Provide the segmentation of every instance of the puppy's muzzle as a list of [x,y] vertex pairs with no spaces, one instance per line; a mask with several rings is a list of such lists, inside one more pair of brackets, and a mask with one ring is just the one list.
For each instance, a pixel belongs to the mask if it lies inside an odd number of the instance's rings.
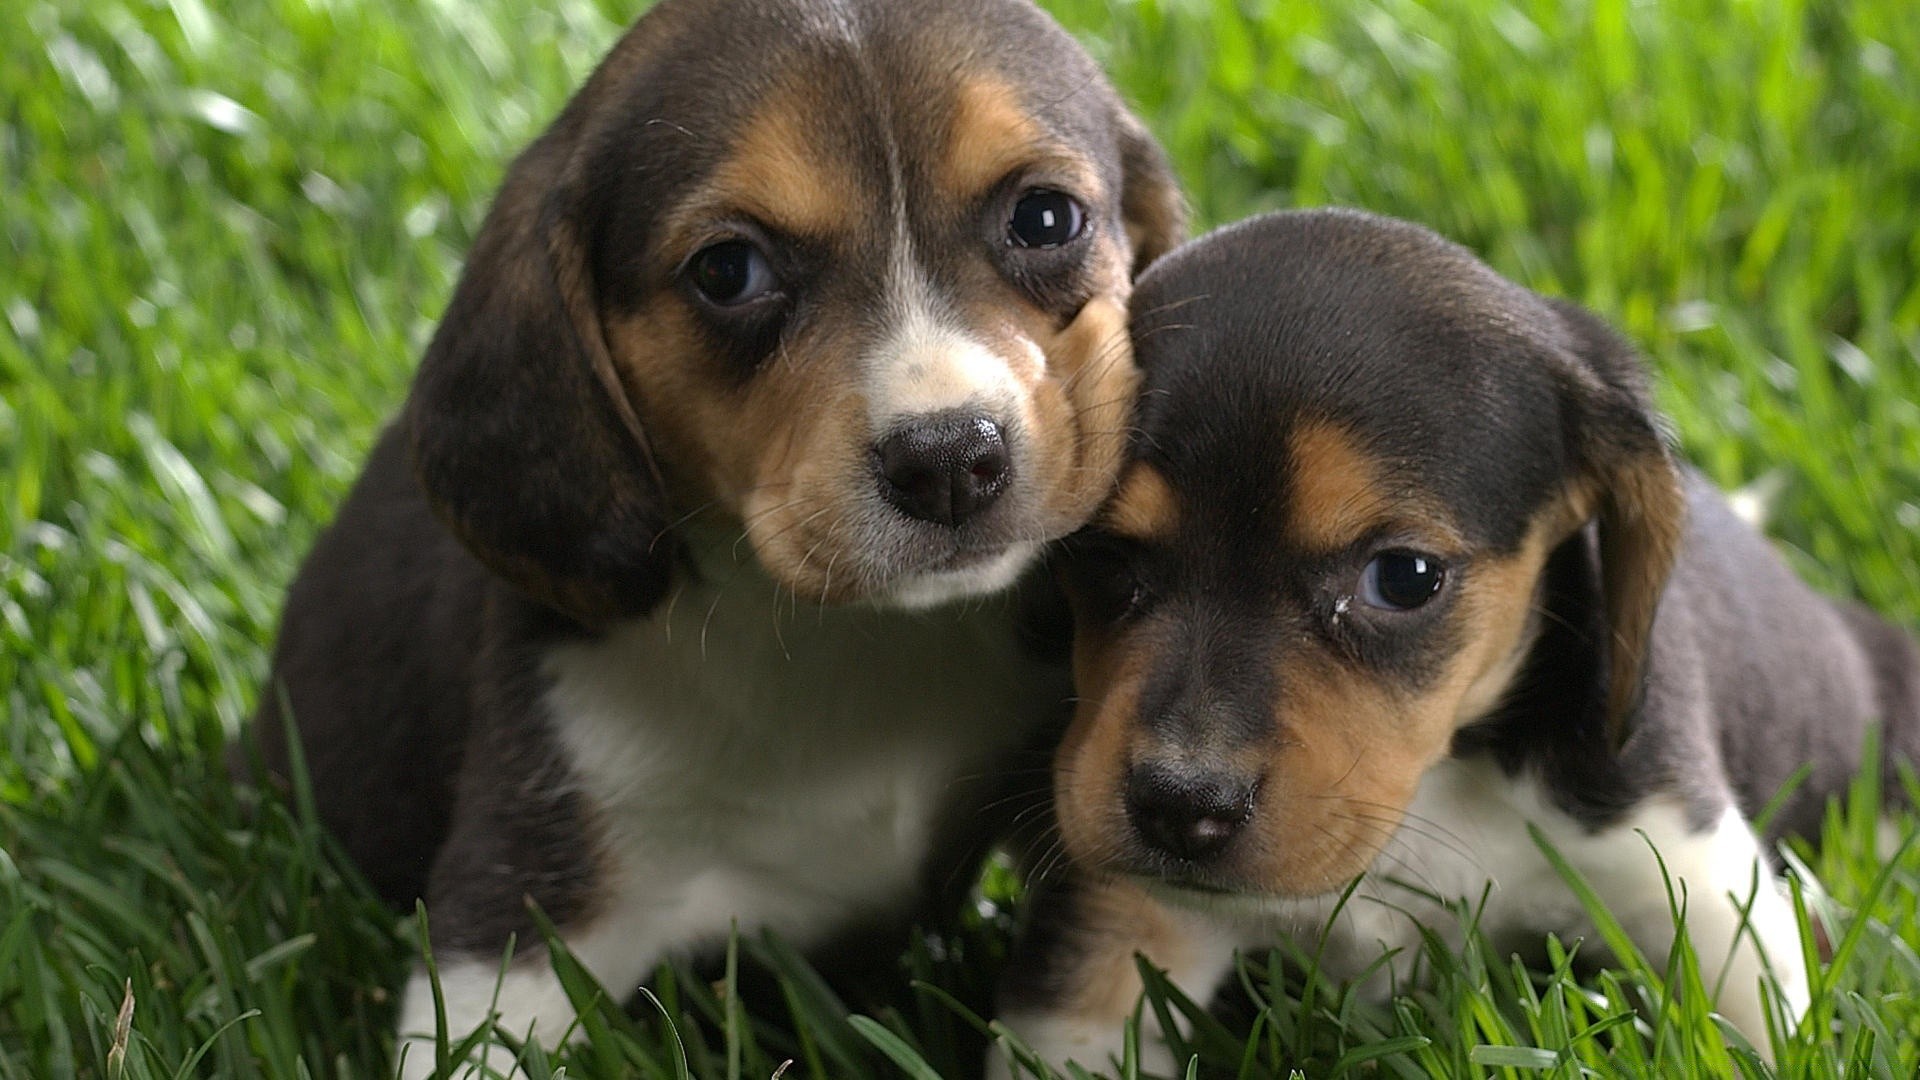
[[896,427],[874,445],[872,456],[881,494],[892,505],[910,518],[955,528],[991,509],[1012,481],[1014,463],[1000,424],[990,417],[951,410],[912,420]]
[[1217,860],[1227,852],[1252,818],[1258,781],[1227,771],[1203,767],[1152,763],[1132,766],[1125,779],[1124,798],[1128,818],[1141,841],[1156,853],[1196,867]]

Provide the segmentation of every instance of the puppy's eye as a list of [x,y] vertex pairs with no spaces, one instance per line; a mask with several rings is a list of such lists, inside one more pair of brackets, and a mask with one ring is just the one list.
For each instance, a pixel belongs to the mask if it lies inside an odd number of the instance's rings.
[[1063,564],[1064,580],[1070,594],[1076,598],[1083,612],[1099,623],[1119,622],[1137,613],[1148,603],[1149,595],[1134,554],[1116,545],[1098,541],[1065,544],[1068,555]]
[[1015,204],[1008,225],[1008,236],[1011,243],[1020,247],[1035,249],[1058,248],[1079,236],[1085,225],[1085,211],[1076,199],[1060,191],[1036,188],[1025,192]]
[[1438,561],[1429,556],[1410,551],[1387,551],[1376,555],[1363,570],[1358,591],[1359,600],[1373,607],[1401,611],[1411,610],[1423,606],[1437,594],[1444,581],[1444,569]]
[[705,299],[719,307],[736,307],[768,295],[777,290],[779,283],[765,255],[753,244],[745,240],[733,239],[713,244],[697,252],[689,262],[687,271],[694,287]]

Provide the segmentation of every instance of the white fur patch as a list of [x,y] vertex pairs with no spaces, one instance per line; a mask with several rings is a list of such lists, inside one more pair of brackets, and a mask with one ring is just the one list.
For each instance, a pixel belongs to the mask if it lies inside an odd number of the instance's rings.
[[1726,493],[1727,503],[1737,518],[1757,530],[1764,530],[1768,523],[1775,503],[1785,484],[1784,474],[1776,470],[1763,474],[1747,485]]
[[[439,973],[448,1021],[449,1042],[458,1043],[479,1027],[494,1009],[509,1033],[518,1038],[533,1036],[552,1047],[574,1022],[574,1012],[550,967],[543,962],[518,964],[503,975],[497,962],[457,961],[441,966]],[[425,971],[417,968],[405,990],[398,1029],[405,1058],[400,1074],[402,1080],[423,1080],[434,1075],[434,1001]],[[455,1076],[519,1075],[507,1069],[514,1058],[504,1047],[493,1047],[476,1055],[472,1065]]]
[[1011,587],[1037,556],[1040,546],[1036,543],[1017,543],[987,562],[961,569],[924,574],[901,582],[874,603],[878,607],[892,607],[908,611],[923,611],[967,598],[988,596]]
[[[1115,1066],[1124,1050],[1122,1029],[1110,1018],[1093,1019],[1074,1015],[1054,1014],[1016,1014],[1001,1017],[1002,1024],[1017,1035],[1030,1051],[1060,1075],[1071,1075],[1064,1066],[1071,1062],[1097,1075],[1119,1075]],[[1142,1037],[1139,1042],[1139,1072],[1155,1076],[1182,1076],[1166,1040]],[[1017,1076],[1031,1076],[1029,1071],[1016,1072],[1012,1051],[1002,1044],[989,1049],[984,1080],[1013,1080]]]
[[867,358],[866,398],[873,431],[883,432],[906,420],[961,408],[993,417],[1005,426],[1026,426],[1024,383],[1036,381],[1045,365],[1044,355],[1035,344],[1014,356],[1004,356],[987,347],[946,309],[913,260],[910,242],[902,237],[892,263],[888,315],[890,330]]
[[1908,825],[1903,821],[1888,817],[1883,817],[1876,823],[1875,834],[1875,851],[1881,862],[1891,861],[1900,855],[1906,843]]
[[[546,658],[554,732],[609,847],[597,860],[604,873],[592,923],[559,928],[571,952],[613,993],[630,994],[661,960],[765,928],[803,949],[859,918],[894,908],[916,894],[938,813],[962,778],[980,776],[993,758],[1047,719],[1069,693],[1064,674],[1023,657],[1005,600],[913,614],[858,607],[792,609],[792,599],[751,564],[714,568],[651,617],[630,622],[596,641],[556,646]],[[573,1017],[544,961],[514,971],[499,1006],[505,1028],[554,1040]],[[483,1019],[498,964],[447,965],[451,1027],[468,1032]],[[405,1024],[431,1023],[431,1002],[417,978],[402,1009]]]

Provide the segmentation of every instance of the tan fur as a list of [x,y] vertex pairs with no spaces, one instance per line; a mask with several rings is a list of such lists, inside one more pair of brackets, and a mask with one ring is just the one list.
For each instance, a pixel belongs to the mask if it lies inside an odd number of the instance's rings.
[[704,351],[684,305],[668,297],[638,318],[621,321],[609,333],[646,409],[646,423],[675,465],[674,486],[691,506],[706,502],[743,522],[757,557],[771,574],[809,600],[832,602],[854,595],[859,583],[855,568],[844,566],[836,582],[821,551],[831,546],[845,521],[833,508],[855,495],[849,478],[865,478],[866,414],[856,370],[843,359],[847,350],[834,333],[820,332],[794,343],[785,358],[743,386],[730,386]]
[[1647,646],[1657,608],[1684,533],[1685,503],[1677,472],[1663,449],[1655,445],[1618,464],[1595,482],[1601,494],[1599,509],[1601,553],[1609,628],[1612,634],[1608,710],[1609,737],[1616,747],[1626,738],[1628,717],[1638,702]]
[[1179,524],[1179,505],[1177,496],[1161,472],[1146,463],[1136,463],[1128,469],[1101,513],[1101,525],[1113,533],[1136,540],[1166,540],[1173,536]]
[[1056,755],[1055,794],[1062,840],[1080,865],[1098,869],[1118,851],[1128,833],[1118,788],[1131,750],[1132,725],[1120,721],[1136,714],[1151,648],[1143,639],[1149,631],[1135,630],[1128,641],[1114,641],[1082,620],[1073,655],[1075,683],[1083,695]]
[[1424,693],[1412,697],[1324,652],[1278,658],[1284,697],[1276,707],[1283,735],[1271,758],[1251,834],[1267,840],[1240,871],[1255,889],[1279,895],[1314,896],[1335,889],[1367,868],[1393,831],[1423,774],[1447,753],[1455,732],[1496,705],[1516,674],[1530,639],[1538,580],[1548,555],[1565,535],[1543,519],[1513,557],[1477,561],[1457,587],[1464,590],[1453,617],[1464,623],[1463,645]]
[[1064,1004],[1064,1011],[1071,1015],[1094,1017],[1126,1016],[1133,1010],[1144,988],[1134,954],[1142,954],[1158,967],[1178,969],[1189,965],[1194,936],[1181,917],[1131,883],[1118,879],[1107,879],[1081,892],[1080,919],[1075,928],[1086,946],[1077,976],[1078,988]]
[[1292,496],[1285,511],[1289,538],[1305,552],[1338,552],[1381,528],[1396,527],[1422,537],[1438,549],[1458,550],[1462,539],[1451,523],[1416,492],[1410,492],[1395,482],[1393,464],[1372,455],[1352,432],[1322,418],[1299,422],[1288,439]]
[[773,94],[741,130],[725,162],[714,172],[707,199],[689,208],[695,215],[709,216],[716,209],[752,217],[787,235],[830,236],[849,227],[850,192],[856,191],[857,179],[843,163],[819,149],[813,117],[820,108],[796,88],[783,88]]
[[1186,235],[1188,215],[1186,202],[1165,158],[1144,127],[1132,116],[1121,118],[1121,138],[1124,176],[1122,206],[1129,246],[1134,254],[1133,270],[1136,274],[1168,251]]
[[1303,548],[1311,550],[1338,550],[1367,532],[1392,504],[1383,484],[1381,464],[1360,449],[1347,431],[1328,422],[1307,422],[1296,427],[1289,439],[1291,498],[1288,514],[1290,536]]
[[[1517,674],[1534,631],[1538,583],[1548,555],[1579,524],[1571,493],[1544,512],[1518,550],[1507,558],[1477,560],[1453,586],[1464,590],[1451,616],[1462,623],[1461,647],[1422,694],[1406,693],[1321,646],[1307,646],[1275,657],[1279,698],[1273,702],[1276,734],[1263,761],[1241,762],[1247,774],[1264,776],[1245,846],[1219,869],[1251,891],[1281,896],[1312,896],[1332,891],[1366,869],[1395,829],[1423,774],[1447,753],[1455,732],[1496,706]],[[1084,696],[1060,753],[1059,813],[1063,837],[1076,855],[1095,867],[1118,856],[1128,831],[1120,790],[1140,728],[1139,693],[1148,672],[1165,661],[1156,645],[1154,619],[1148,618],[1114,635],[1099,636],[1083,625],[1076,647],[1076,683]],[[1339,461],[1354,470],[1368,467],[1343,439],[1326,437],[1322,427],[1302,441],[1322,464]],[[1367,493],[1345,490],[1339,506],[1384,504]],[[1451,522],[1424,521],[1422,533],[1452,535]]]
[[[712,507],[742,522],[755,554],[772,576],[809,601],[840,602],[859,597],[864,567],[840,556],[871,526],[870,418],[859,361],[871,344],[860,337],[863,314],[853,311],[811,326],[744,385],[730,380],[707,348],[684,298],[671,290],[606,330],[629,400],[641,402],[646,427],[672,466],[675,501]],[[1022,472],[1040,497],[1026,529],[1037,538],[1070,530],[1094,512],[1119,468],[1136,381],[1126,329],[1129,254],[1111,238],[1102,238],[1093,266],[1098,293],[1063,327],[995,277],[960,299],[976,337],[999,355],[1022,385],[1021,430],[1032,446]],[[789,234],[841,237],[857,227],[858,179],[818,149],[804,91],[779,90],[744,124],[727,160],[667,218],[661,262],[673,267],[716,238],[711,222],[745,215]],[[977,77],[959,87],[949,159],[936,164],[964,193],[939,200],[970,213],[983,185],[997,183],[1006,170],[1041,159],[1072,172],[1087,198],[1101,197],[1088,162],[1046,142],[1006,84]]]
[[954,95],[945,151],[938,163],[938,182],[949,199],[962,204],[979,196],[1032,156],[1044,134],[1022,106],[1015,88],[990,75],[975,75],[963,82]]
[[[1417,514],[1416,495],[1394,489],[1390,465],[1370,454],[1353,434],[1334,422],[1307,419],[1296,426],[1289,437],[1290,502],[1288,509],[1288,538],[1303,551],[1318,553],[1342,550],[1385,524]],[[1430,514],[1419,518],[1419,524],[1437,533],[1432,538],[1457,547],[1457,535],[1447,523]]]
[[[630,394],[645,405],[645,424],[676,469],[670,481],[688,504],[710,503],[743,522],[754,551],[765,568],[804,599],[836,603],[859,595],[861,566],[833,558],[857,522],[849,519],[871,481],[864,458],[870,435],[860,373],[851,360],[857,349],[838,327],[819,328],[791,343],[783,355],[743,387],[730,384],[704,349],[683,301],[667,295],[637,316],[618,321],[607,331]],[[1044,360],[1029,391],[1030,478],[1045,496],[1034,530],[1058,533],[1091,515],[1108,490],[1124,452],[1126,424],[1137,379],[1124,329],[1124,313],[1117,298],[1097,298],[1068,327],[1033,346]]]
[[1035,441],[1034,467],[1044,480],[1046,518],[1055,523],[1089,518],[1110,490],[1126,450],[1126,434],[1139,379],[1127,333],[1124,283],[1089,301],[1069,325],[1043,343],[1047,376],[1032,390],[1030,435]]

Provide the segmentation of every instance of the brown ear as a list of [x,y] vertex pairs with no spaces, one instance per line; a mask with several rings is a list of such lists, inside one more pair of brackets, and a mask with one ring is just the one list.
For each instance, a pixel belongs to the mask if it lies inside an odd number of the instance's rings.
[[1579,367],[1572,410],[1576,426],[1574,453],[1585,484],[1595,501],[1599,540],[1601,583],[1608,629],[1606,719],[1609,743],[1616,751],[1628,737],[1644,692],[1650,635],[1685,529],[1686,505],[1679,472],[1669,452],[1659,416],[1653,406],[1644,368],[1634,351],[1595,316],[1571,304],[1555,301],[1553,305],[1573,335]]
[[1658,606],[1680,545],[1686,510],[1678,476],[1663,447],[1655,445],[1613,463],[1599,475],[1599,532],[1603,590],[1610,633],[1607,726],[1609,741],[1616,750],[1624,743],[1643,695],[1649,642]]
[[1123,173],[1122,212],[1133,255],[1132,273],[1136,278],[1150,263],[1183,241],[1187,234],[1187,209],[1185,199],[1164,150],[1138,119],[1123,109],[1119,111],[1118,134]]
[[516,160],[475,244],[454,295],[422,362],[406,408],[416,472],[437,515],[488,568],[539,601],[590,625],[647,611],[664,594],[673,555],[661,538],[667,514],[663,485],[604,341],[586,258],[564,119]]

